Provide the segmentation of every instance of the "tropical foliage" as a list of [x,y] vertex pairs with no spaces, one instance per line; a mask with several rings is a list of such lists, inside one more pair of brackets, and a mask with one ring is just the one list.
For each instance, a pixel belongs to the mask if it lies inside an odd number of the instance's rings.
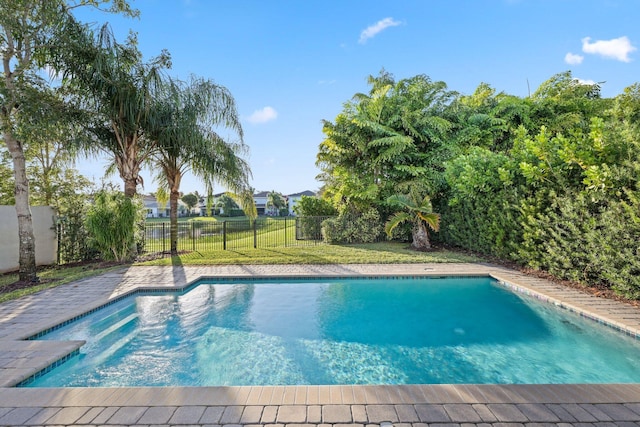
[[[396,81],[384,71],[380,76],[370,79],[371,90],[368,95],[356,94],[334,121],[324,123],[325,140],[320,145],[318,163],[325,186],[324,198],[341,211],[365,211],[371,207],[378,212],[388,231],[417,217],[415,208],[425,199],[407,197],[412,182],[430,196],[435,211],[441,214],[440,231],[431,237],[440,244],[445,243],[511,260],[530,267],[548,271],[561,278],[607,286],[629,297],[640,298],[640,177],[640,84],[633,85],[614,98],[602,98],[599,85],[580,82],[567,72],[553,76],[527,98],[499,93],[483,82],[471,96],[448,91],[443,83],[434,83],[424,76]],[[398,216],[387,201],[396,202],[404,201],[405,210]]]
[[297,216],[332,216],[338,213],[336,208],[328,201],[319,197],[303,195],[296,203],[293,209]]
[[456,94],[448,90],[445,82],[435,82],[423,75],[397,81],[388,73],[383,70],[378,77],[369,76],[370,90],[368,94],[355,94],[353,99],[345,104],[343,112],[336,117],[335,122],[325,121],[323,128],[326,138],[320,145],[317,164],[323,173],[318,177],[325,182],[324,197],[330,199],[341,209],[365,209],[372,205],[382,205],[389,196],[396,193],[395,188],[396,183],[419,179],[428,185],[431,194],[437,194],[443,190],[443,162],[451,158],[455,151],[453,145],[448,142],[453,126],[447,111]]
[[135,224],[143,222],[142,205],[137,199],[126,197],[120,192],[101,191],[96,194],[86,216],[86,224],[91,237],[90,242],[100,253],[103,259],[119,261],[131,260],[135,256],[136,230]]
[[267,198],[266,207],[269,214],[275,216],[281,216],[284,212],[284,216],[288,215],[288,210],[286,209],[287,203],[283,195],[273,190],[267,194]]
[[440,215],[433,211],[431,200],[428,195],[421,197],[416,191],[409,194],[398,194],[390,196],[386,201],[390,206],[400,208],[401,210],[392,215],[387,221],[385,225],[385,232],[391,238],[394,229],[403,222],[410,222],[412,225],[412,248],[419,250],[427,250],[431,248],[428,231],[429,228],[437,232],[439,229],[440,219]]

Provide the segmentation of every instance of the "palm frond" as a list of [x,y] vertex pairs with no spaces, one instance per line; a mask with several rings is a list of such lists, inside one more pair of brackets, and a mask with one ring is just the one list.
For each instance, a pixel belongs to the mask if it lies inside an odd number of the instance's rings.
[[412,215],[407,212],[397,212],[389,218],[385,225],[384,229],[387,236],[391,237],[393,230],[400,224],[404,222],[412,220]]
[[440,225],[440,215],[436,213],[430,212],[432,213],[423,213],[421,212],[416,215],[420,218],[420,219],[426,223],[433,231],[439,231]]

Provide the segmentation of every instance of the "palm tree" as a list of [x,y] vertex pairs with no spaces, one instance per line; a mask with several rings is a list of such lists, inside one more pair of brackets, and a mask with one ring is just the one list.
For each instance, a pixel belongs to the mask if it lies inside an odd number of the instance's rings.
[[89,94],[87,110],[97,111],[88,127],[94,139],[84,142],[83,150],[93,156],[103,151],[112,157],[113,163],[124,183],[124,195],[131,198],[137,194],[137,184],[143,184],[140,174],[143,164],[154,153],[156,141],[147,135],[147,129],[157,129],[165,118],[160,114],[162,109],[154,108],[154,104],[166,90],[166,77],[164,72],[171,64],[169,52],[164,51],[149,62],[143,63],[134,38],[130,38],[125,45],[116,42],[108,26],[104,26],[100,31],[97,42],[92,46],[82,46],[78,53],[88,62],[78,62],[76,69],[70,70],[74,83],[81,92]]
[[[215,181],[236,192],[242,193],[248,186],[248,181],[251,174],[249,164],[240,156],[248,151],[242,140],[243,133],[233,97],[225,87],[217,85],[210,81],[192,77],[189,84],[173,81],[163,99],[156,107],[159,111],[157,117],[162,117],[157,126],[149,130],[149,136],[157,146],[150,161],[159,169],[155,180],[168,189],[170,205],[171,239],[171,253],[177,254],[177,209],[181,179],[188,170],[203,180],[209,193]],[[229,142],[215,132],[212,128],[222,126],[236,132],[241,142]]]
[[286,207],[286,202],[283,196],[279,193],[274,190],[270,191],[267,196],[267,201],[266,205],[279,216],[280,212],[282,208]]
[[431,200],[429,196],[425,196],[420,199],[415,192],[408,194],[398,194],[390,196],[387,200],[388,204],[402,209],[391,216],[385,225],[385,232],[390,238],[394,229],[400,224],[404,222],[410,222],[413,224],[412,231],[412,242],[411,247],[417,250],[427,250],[431,248],[428,232],[428,228],[437,232],[439,229],[440,215],[433,212]]

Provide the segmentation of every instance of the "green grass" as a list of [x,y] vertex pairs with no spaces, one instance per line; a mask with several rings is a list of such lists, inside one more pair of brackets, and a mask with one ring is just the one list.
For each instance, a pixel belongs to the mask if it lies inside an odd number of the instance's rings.
[[368,264],[379,263],[383,264],[400,263],[439,263],[462,262],[482,262],[480,258],[457,252],[442,249],[429,252],[418,252],[408,249],[407,243],[384,242],[380,243],[353,245],[330,245],[320,244],[315,246],[297,247],[281,247],[250,249],[222,250],[203,250],[191,252],[174,257],[170,257],[137,263],[137,265],[211,265],[260,264]]
[[18,280],[18,273],[9,273],[0,275],[0,303],[6,301],[14,299],[77,280],[97,275],[123,267],[123,265],[110,265],[106,266],[102,263],[91,263],[82,265],[47,267],[39,269],[38,274],[40,282],[32,285],[23,285],[17,288],[15,284]]

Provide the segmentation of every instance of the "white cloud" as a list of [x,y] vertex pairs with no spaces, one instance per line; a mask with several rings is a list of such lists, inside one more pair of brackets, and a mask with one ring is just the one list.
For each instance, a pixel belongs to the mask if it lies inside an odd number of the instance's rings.
[[372,38],[382,31],[389,27],[401,25],[401,21],[397,21],[390,17],[388,17],[379,21],[375,24],[368,27],[360,33],[359,44],[364,44],[368,39]]
[[331,85],[337,82],[336,81],[335,79],[332,80],[322,80],[318,81],[318,85]]
[[596,83],[595,81],[588,79],[584,79],[576,78],[577,82],[582,85],[595,85]]
[[630,62],[629,54],[638,49],[632,45],[629,39],[625,36],[609,40],[598,40],[592,43],[590,41],[590,37],[586,37],[582,39],[582,49],[584,53],[595,54],[608,58],[618,60],[624,62]]
[[277,111],[273,107],[267,106],[259,110],[254,111],[248,118],[248,122],[255,124],[265,123],[276,119],[278,115]]
[[566,54],[564,59],[567,64],[576,65],[578,65],[582,63],[584,58],[582,55],[576,54],[570,52]]

